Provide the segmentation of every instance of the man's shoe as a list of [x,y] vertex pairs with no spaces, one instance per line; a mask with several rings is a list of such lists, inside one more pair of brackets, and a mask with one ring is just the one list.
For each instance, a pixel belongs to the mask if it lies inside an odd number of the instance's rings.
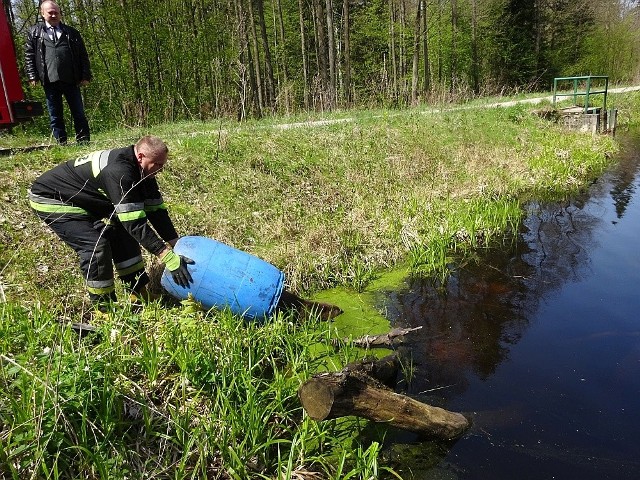
[[82,321],[78,322],[73,322],[68,318],[61,318],[57,320],[61,325],[68,326],[76,333],[77,333],[80,338],[84,338],[92,334],[96,334],[98,332],[98,328],[92,325],[84,318],[88,316],[85,312]]
[[140,303],[145,304],[154,302],[163,298],[163,294],[153,292],[146,288],[146,286],[137,291],[132,291],[130,294],[130,299],[132,303],[138,304]]
[[82,339],[90,334],[95,333],[98,329],[90,324],[82,323],[71,323],[70,326]]

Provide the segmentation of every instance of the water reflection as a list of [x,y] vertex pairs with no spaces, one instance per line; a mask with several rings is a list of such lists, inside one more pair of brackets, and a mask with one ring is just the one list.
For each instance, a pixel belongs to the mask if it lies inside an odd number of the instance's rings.
[[[639,426],[637,417],[631,421],[625,416],[639,393],[640,344],[638,340],[637,303],[627,299],[637,297],[637,286],[627,284],[638,276],[638,255],[634,240],[640,223],[638,201],[633,202],[639,184],[640,138],[630,136],[614,168],[591,186],[584,195],[554,204],[531,202],[517,242],[504,248],[488,250],[462,267],[452,276],[444,289],[437,289],[424,279],[409,279],[403,290],[378,292],[377,304],[385,310],[393,326],[423,327],[409,338],[404,352],[412,358],[414,372],[406,391],[424,401],[454,409],[475,409],[479,403],[487,410],[476,414],[476,427],[481,429],[482,441],[471,435],[454,447],[462,464],[474,461],[492,471],[492,478],[512,478],[505,463],[512,462],[519,478],[539,478],[544,469],[557,478],[574,478],[569,473],[584,470],[581,478],[635,478],[629,469],[639,467],[636,460],[640,447],[627,444],[627,436]],[[626,292],[621,296],[624,306],[613,303],[617,292]],[[515,378],[513,372],[526,372],[532,378]],[[484,478],[464,473],[464,468],[454,477]],[[612,225],[622,224],[630,216],[626,228],[611,229]],[[587,296],[601,295],[600,304]],[[522,444],[538,436],[526,449]],[[535,339],[529,338],[535,326]],[[616,434],[609,433],[615,424]]]
[[[489,377],[509,355],[510,346],[518,342],[525,332],[538,305],[567,282],[576,282],[590,275],[590,252],[599,247],[598,228],[606,221],[605,204],[613,199],[617,219],[622,218],[635,191],[640,159],[639,149],[628,148],[614,168],[591,186],[583,195],[558,203],[544,203],[532,202],[526,206],[527,214],[517,241],[500,249],[488,249],[480,256],[458,269],[451,277],[444,289],[435,287],[430,281],[418,278],[408,280],[406,289],[399,291],[380,291],[377,297],[378,304],[383,307],[395,327],[424,327],[411,337],[407,350],[411,352],[416,373],[408,391],[416,395],[438,387],[446,397],[458,394],[465,390],[467,369],[481,378]],[[640,142],[636,137],[626,143]]]

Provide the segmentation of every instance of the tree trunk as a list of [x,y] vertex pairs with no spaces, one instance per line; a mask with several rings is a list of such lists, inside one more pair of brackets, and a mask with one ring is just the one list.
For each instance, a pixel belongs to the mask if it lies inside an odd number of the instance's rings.
[[[534,6],[535,10],[535,17],[534,21],[535,25],[535,44],[534,48],[535,62],[535,74],[536,78],[541,72],[544,68],[541,64],[541,47],[542,41],[543,31],[545,27],[542,23],[542,8],[537,2]],[[578,48],[575,49],[577,52]]]
[[[146,77],[146,88],[149,93],[150,92],[152,83],[155,83],[157,91],[161,94],[164,84],[164,79],[163,70],[164,66],[163,61],[163,53],[169,46],[163,43],[163,39],[160,37],[166,37],[166,35],[159,34],[160,28],[160,21],[154,18],[150,23],[150,37],[153,47],[154,54],[152,58],[148,59],[148,63],[147,70],[149,74]],[[155,77],[155,82],[152,81]]]
[[344,74],[344,84],[345,98],[347,106],[351,106],[353,99],[352,95],[351,74],[351,65],[350,42],[350,17],[349,0],[343,0],[343,42]]
[[397,98],[398,74],[397,66],[396,39],[396,31],[395,24],[397,20],[397,17],[394,0],[389,0],[389,45],[391,69],[391,91],[389,92],[393,98]]
[[238,120],[244,120],[247,116],[248,105],[251,100],[250,78],[252,77],[251,70],[249,63],[249,57],[248,36],[246,30],[246,22],[242,0],[234,0],[238,25],[238,88],[240,101],[238,111]]
[[327,45],[328,75],[329,79],[327,87],[328,91],[328,106],[331,111],[335,107],[336,91],[336,61],[335,40],[333,18],[333,4],[332,0],[325,0],[327,31]]
[[264,53],[265,83],[265,105],[272,109],[275,105],[275,91],[272,61],[265,21],[263,0],[255,0],[261,39]]
[[414,28],[413,53],[412,70],[411,97],[411,104],[415,106],[418,102],[419,65],[420,42],[421,24],[422,24],[421,20],[422,0],[419,0],[416,7],[416,14]]
[[443,9],[442,0],[438,0],[438,22],[437,20],[438,29],[438,84],[441,88],[443,84],[443,54],[442,21],[442,17]]
[[[276,14],[278,18],[278,38],[280,41],[280,48],[276,48],[276,65],[280,65],[280,72],[282,72],[282,83],[285,85],[289,82],[289,75],[287,69],[287,62],[286,58],[284,54],[285,39],[284,30],[284,20],[282,16],[282,4],[280,0],[276,0],[275,5],[276,10]],[[289,106],[287,104],[287,109]]]
[[428,44],[428,29],[427,6],[426,0],[422,0],[423,5],[422,18],[422,28],[423,50],[424,87],[423,91],[427,94],[431,88],[430,75],[431,77],[430,66],[430,60]]
[[322,109],[326,108],[327,104],[326,98],[329,82],[329,76],[327,52],[327,44],[325,18],[321,0],[312,0],[314,17],[317,59],[317,67],[318,75],[320,79],[319,98],[320,104]]
[[255,90],[257,94],[257,113],[259,117],[262,117],[265,105],[264,96],[264,87],[260,63],[260,53],[258,43],[253,9],[252,0],[247,0],[248,12],[249,33],[251,49],[250,53],[252,58],[253,74],[253,79],[255,83]]
[[318,421],[352,415],[362,417],[377,422],[384,422],[394,427],[427,436],[449,440],[459,437],[469,426],[469,421],[461,414],[425,404],[406,396],[394,392],[372,377],[357,369],[353,370],[346,369],[340,372],[316,374],[299,388],[298,395],[304,409],[311,418]]
[[471,52],[472,60],[471,71],[472,85],[474,94],[478,95],[480,90],[479,83],[479,68],[478,45],[477,31],[478,23],[477,0],[471,0],[472,2],[471,34]]
[[458,61],[457,43],[458,27],[458,17],[457,0],[451,0],[451,35],[450,72],[451,92],[455,93],[458,86],[458,69],[457,65]]
[[[407,13],[405,0],[399,0],[399,12],[400,28],[401,32],[400,37],[399,53],[398,57],[399,65],[398,63],[399,76],[402,80],[404,78],[407,72],[406,47],[406,37],[405,33],[407,28]],[[404,81],[403,81],[403,85],[401,86],[403,96],[406,92]]]
[[298,0],[299,14],[300,37],[301,41],[301,53],[303,68],[303,102],[305,109],[309,108],[309,80],[308,75],[309,71],[308,62],[308,54],[306,44],[306,40],[304,20],[304,5],[303,0]]
[[[133,78],[134,90],[134,98],[138,105],[137,111],[133,112],[126,112],[130,115],[133,114],[138,116],[138,119],[144,121],[145,119],[141,85],[139,75],[138,55],[137,54],[135,41],[131,33],[132,29],[128,20],[125,20],[125,24],[123,27],[126,43],[127,52],[129,56],[128,60],[130,72]],[[125,19],[129,19],[130,18],[128,6],[125,0],[120,0],[119,4],[122,10],[122,14]]]

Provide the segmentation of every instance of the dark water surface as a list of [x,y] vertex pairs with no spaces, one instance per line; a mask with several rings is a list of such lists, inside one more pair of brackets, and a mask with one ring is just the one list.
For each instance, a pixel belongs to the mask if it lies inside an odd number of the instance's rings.
[[415,370],[408,392],[424,401],[455,411],[471,413],[475,426],[453,445],[437,445],[399,434],[388,442],[396,444],[389,455],[405,478],[430,479],[640,479],[640,135],[629,135],[615,167],[591,187],[587,195],[559,204],[531,204],[518,242],[502,251],[490,251],[478,264],[468,265],[451,278],[444,295],[422,280],[410,280],[402,291],[379,292],[378,301],[394,327],[424,327],[412,336],[405,352],[412,357]]

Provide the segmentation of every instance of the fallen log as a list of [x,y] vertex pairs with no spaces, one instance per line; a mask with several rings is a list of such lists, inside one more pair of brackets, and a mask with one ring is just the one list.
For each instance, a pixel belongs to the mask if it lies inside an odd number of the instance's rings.
[[346,368],[339,372],[322,373],[313,376],[298,389],[298,396],[304,409],[311,418],[318,421],[352,415],[378,422],[385,422],[392,426],[426,436],[449,440],[459,437],[469,426],[469,421],[464,415],[420,402],[407,396],[396,393],[360,369]]
[[380,359],[374,357],[366,358],[357,362],[350,363],[344,367],[343,372],[361,372],[378,381],[390,388],[395,388],[397,381],[397,377],[401,366],[399,358],[396,354],[392,354]]

